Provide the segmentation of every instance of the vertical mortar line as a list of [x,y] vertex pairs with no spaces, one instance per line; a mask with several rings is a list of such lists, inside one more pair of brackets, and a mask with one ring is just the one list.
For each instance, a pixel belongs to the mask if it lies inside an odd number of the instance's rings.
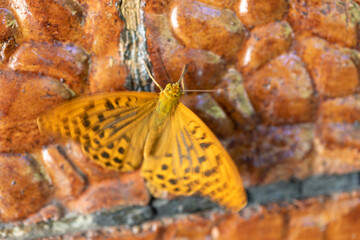
[[122,61],[127,67],[129,71],[126,85],[129,90],[133,90],[150,91],[152,81],[150,80],[144,65],[144,60],[149,66],[149,56],[147,52],[146,41],[146,33],[144,23],[144,14],[143,7],[145,6],[145,2],[140,0],[120,0],[117,4],[120,19],[125,22],[125,27],[121,33],[120,40],[119,50]]
[[71,167],[76,173],[80,175],[84,182],[84,191],[89,185],[89,181],[87,175],[77,166],[76,165],[69,157],[66,152],[66,151],[61,145],[57,145],[57,147],[56,148],[60,155],[68,162]]

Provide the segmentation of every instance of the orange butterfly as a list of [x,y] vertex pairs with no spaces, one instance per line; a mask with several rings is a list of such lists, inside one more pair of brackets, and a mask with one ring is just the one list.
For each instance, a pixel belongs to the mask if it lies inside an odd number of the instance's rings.
[[160,93],[138,92],[120,92],[104,93],[76,98],[58,106],[38,118],[39,131],[51,132],[70,137],[81,143],[83,150],[88,157],[105,168],[116,169],[120,171],[131,171],[141,167],[141,175],[145,178],[149,189],[153,196],[158,197],[165,191],[174,195],[187,195],[198,194],[209,197],[214,201],[234,212],[238,211],[246,205],[247,201],[241,178],[234,163],[217,138],[205,124],[189,109],[178,101],[183,92],[180,86],[186,68],[185,68],[178,82],[167,84],[166,88],[162,89],[149,72],[151,78],[161,91]]

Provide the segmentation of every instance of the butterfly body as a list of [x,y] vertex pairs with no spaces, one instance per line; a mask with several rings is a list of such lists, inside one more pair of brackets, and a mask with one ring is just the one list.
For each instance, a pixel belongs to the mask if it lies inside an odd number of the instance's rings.
[[70,137],[81,143],[84,153],[92,160],[103,167],[120,171],[131,171],[141,167],[141,175],[146,179],[149,190],[156,197],[160,197],[165,191],[174,195],[187,195],[197,194],[209,197],[216,202],[232,211],[238,211],[247,204],[246,196],[240,176],[235,165],[217,138],[205,124],[189,109],[178,101],[183,91],[178,83],[170,83],[159,93],[137,92],[123,92],[103,93],[91,96],[83,96],[66,102],[44,114],[38,118],[39,129],[43,132],[56,133],[62,136]]
[[155,118],[157,120],[154,122],[155,126],[161,126],[164,122],[169,116],[169,115],[173,114],[176,109],[176,108],[179,103],[179,99],[183,94],[183,93],[178,83],[168,83],[164,90],[160,92],[158,99],[158,102],[155,111],[157,115]]

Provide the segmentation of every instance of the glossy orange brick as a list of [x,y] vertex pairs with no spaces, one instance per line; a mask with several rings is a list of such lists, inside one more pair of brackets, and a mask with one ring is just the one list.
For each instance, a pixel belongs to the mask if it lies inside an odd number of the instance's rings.
[[351,172],[360,170],[360,135],[359,128],[351,124],[327,123],[329,124],[318,125],[314,141],[314,149],[316,154],[311,164],[312,168],[313,174],[320,174],[324,173],[333,174],[345,174]]
[[65,202],[73,199],[79,196],[86,187],[86,179],[79,173],[75,167],[69,160],[64,150],[60,146],[56,145],[51,145],[41,150],[41,155],[42,156],[38,155],[39,160],[41,159],[42,163],[48,174],[51,179],[53,185],[54,191],[54,196],[58,199]]
[[236,127],[245,130],[249,130],[253,128],[258,121],[255,111],[251,103],[245,88],[242,76],[236,69],[230,68],[227,73],[223,75],[222,81],[213,89],[220,91],[212,94],[214,98],[224,109],[228,114],[234,121]]
[[184,65],[188,65],[187,71],[184,76],[184,82],[185,90],[188,89],[193,90],[197,89],[201,90],[208,89],[212,89],[220,82],[225,69],[225,62],[217,55],[209,51],[202,50],[196,49],[179,49],[173,53],[173,54],[165,64],[169,79],[167,83],[171,81],[176,82],[181,75]]
[[[283,233],[286,229],[285,228],[285,220],[280,212],[276,209],[272,211],[268,211],[260,207],[258,212],[254,211],[246,221],[242,217],[238,216],[229,216],[224,220],[220,221],[217,227],[219,232],[219,240],[255,240],[259,239],[266,240],[281,240]],[[244,211],[250,211],[245,209]]]
[[58,220],[64,216],[64,212],[62,208],[59,204],[55,203],[51,203],[45,206],[37,212],[31,215],[26,219],[24,221],[25,224],[28,225],[35,224],[37,223],[51,220],[54,221]]
[[69,210],[84,214],[88,214],[93,212],[120,206],[147,205],[150,199],[150,196],[146,190],[144,180],[140,175],[140,171],[136,171],[131,173],[124,173],[118,178],[106,180],[96,183],[92,182],[79,198],[78,198],[65,203]]
[[360,109],[360,95],[356,94],[355,95],[349,96],[342,98],[328,99],[330,100],[322,101],[319,107],[319,114],[318,121],[320,124],[333,123],[344,123],[357,124],[357,122],[360,122],[360,117],[359,113]]
[[30,72],[39,73],[53,77],[66,84],[76,93],[80,93],[84,91],[85,85],[85,79],[88,69],[88,56],[86,52],[80,48],[72,44],[53,43],[41,42],[26,42],[19,47],[12,56],[9,61],[9,67],[14,70],[26,71]]
[[252,103],[256,111],[260,116],[263,123],[268,124],[275,125],[293,123],[311,122],[314,120],[317,100],[314,95],[311,79],[302,61],[295,54],[285,54],[274,59],[257,71],[245,78],[245,86]]
[[91,63],[90,70],[88,77],[89,87],[90,93],[115,91],[125,90],[126,80],[128,73],[127,67],[121,63],[120,59],[110,56],[108,57],[99,57],[93,58]]
[[328,172],[341,174],[360,169],[360,159],[359,155],[360,149],[360,130],[359,123],[360,119],[358,114],[360,105],[360,99],[358,95],[354,95],[342,98],[337,98],[324,101],[320,104],[319,115],[318,114],[316,137],[315,139],[317,156],[314,160],[314,165],[317,173],[319,170]]
[[337,97],[349,95],[355,92],[359,83],[358,71],[356,66],[352,60],[351,54],[346,49],[340,48],[336,45],[332,45],[321,39],[316,37],[300,39],[296,44],[296,50],[298,54],[306,64],[312,78],[313,78],[317,91],[321,97]]
[[186,63],[189,67],[184,79],[186,89],[212,89],[220,81],[225,69],[225,63],[220,56],[210,51],[184,47],[173,35],[167,18],[161,15],[155,14],[146,14],[146,18],[148,43],[148,48],[155,78],[158,83],[162,86],[164,86],[171,81],[177,81],[181,74],[182,68]]
[[312,156],[314,132],[314,126],[311,124],[299,124],[290,126],[274,127],[258,126],[250,132],[238,133],[229,138],[225,142],[225,146],[230,155],[238,167],[245,186],[264,184],[268,184],[282,180],[287,181],[293,177],[300,178],[305,178],[312,174],[313,169],[309,169],[309,164],[313,162]]
[[159,1],[155,0],[147,0],[146,3],[144,10],[146,14],[150,13],[157,14],[166,14],[166,11],[167,13],[169,7],[169,3],[172,1],[170,0]]
[[[161,86],[165,86],[169,82],[169,78],[167,72],[171,70],[174,66],[169,66],[168,63],[172,58],[178,56],[174,54],[177,52],[185,52],[185,47],[173,36],[169,21],[167,17],[163,15],[157,14],[145,13],[145,14],[145,23],[147,27],[146,31],[147,43],[147,47],[150,57],[151,63],[153,67],[153,73],[156,80]],[[181,72],[182,63],[175,65],[178,72]]]
[[[173,31],[176,37],[187,47],[206,50],[210,50],[228,60],[231,60],[235,58],[237,53],[241,48],[245,37],[245,28],[236,16],[235,13],[229,10],[222,10],[200,2],[186,0],[188,1],[174,1],[171,5],[169,13],[169,20]],[[225,48],[222,46],[228,46]]]
[[236,0],[225,0],[221,1],[213,0],[199,0],[199,2],[203,2],[203,3],[207,4],[220,8],[225,8],[232,9],[234,4],[235,4]]
[[242,71],[247,72],[257,69],[270,60],[275,57],[284,53],[289,49],[292,42],[293,33],[290,25],[286,22],[282,21],[283,22],[272,22],[268,24],[256,27],[251,31],[250,36],[243,48],[238,55],[238,66]]
[[319,36],[331,42],[350,47],[355,47],[358,43],[358,37],[357,32],[359,21],[359,6],[352,1],[326,1],[310,0],[308,1],[293,0],[289,1],[290,6],[287,18],[296,33],[304,33],[308,35],[314,35]]
[[0,161],[1,169],[0,174],[0,211],[1,209],[0,217],[3,222],[7,222],[26,218],[31,214],[39,210],[51,200],[52,191],[49,183],[45,176],[41,171],[40,165],[28,155],[12,154],[0,154]]
[[43,144],[48,141],[48,137],[40,135],[36,121],[37,117],[43,112],[55,105],[67,99],[71,98],[72,94],[66,87],[57,80],[47,77],[20,72],[13,72],[2,71],[0,74],[0,103],[0,150],[3,152],[12,152],[32,151],[34,147],[39,147]]
[[82,6],[75,1],[67,1],[63,4],[59,2],[49,0],[39,1],[23,0],[25,1],[9,1],[9,5],[18,22],[18,24],[24,40],[49,41],[49,40],[70,41],[75,42],[80,39],[83,34],[81,24],[84,19],[84,14]]
[[[118,10],[116,6],[116,1],[100,0],[88,0],[80,5],[83,11],[86,9],[86,18],[85,16],[82,23],[83,31],[83,35],[79,32],[78,34],[81,39],[79,39],[79,44],[89,52],[91,52],[93,57],[95,58],[107,56],[111,56],[115,58],[121,54],[119,51],[120,35],[123,30],[125,23],[120,19]],[[70,4],[76,4],[76,1],[69,1]]]
[[287,1],[281,0],[238,0],[235,5],[235,10],[242,23],[248,28],[251,28],[255,26],[268,23],[275,20],[280,20],[284,16],[286,11],[287,11],[288,7]]
[[359,220],[355,217],[358,213],[360,208],[358,197],[359,193],[356,192],[348,194],[338,194],[328,197],[319,197],[301,201],[297,201],[291,205],[286,203],[281,206],[274,204],[263,207],[256,207],[248,209],[244,209],[241,214],[242,217],[229,215],[220,221],[217,226],[219,234],[219,239],[229,240],[238,239],[256,240],[261,239],[277,240],[288,239],[298,240],[309,239],[315,240],[334,239],[355,239],[360,233],[357,227]]
[[358,228],[359,220],[355,217],[358,213],[360,209],[358,198],[358,192],[338,194],[328,198],[322,197],[307,200],[303,202],[298,202],[296,208],[291,208],[288,213],[289,221],[289,225],[287,236],[291,239],[301,240],[302,239],[311,239],[318,240],[329,239],[333,240],[338,239],[356,239],[351,236],[358,236],[360,233]]

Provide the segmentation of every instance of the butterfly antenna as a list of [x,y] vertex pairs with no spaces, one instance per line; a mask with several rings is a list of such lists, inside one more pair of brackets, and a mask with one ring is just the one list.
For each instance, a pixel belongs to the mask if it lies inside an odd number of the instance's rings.
[[153,77],[146,63],[144,62],[145,67],[149,75],[149,76],[157,87],[161,90],[159,91],[163,91],[163,89],[156,81]]
[[183,90],[183,92],[192,92],[207,93],[216,93],[218,94],[225,93],[229,90],[226,88],[221,88],[223,89],[209,90]]
[[184,82],[183,78],[185,73],[186,73],[187,69],[187,65],[184,65],[182,71],[182,73],[177,83],[179,84],[181,80],[182,89],[184,90],[185,89]]
[[163,60],[161,56],[162,56],[161,53],[160,48],[156,48],[162,67],[163,66],[165,73],[166,74],[168,83],[172,83],[171,79],[169,75]]

